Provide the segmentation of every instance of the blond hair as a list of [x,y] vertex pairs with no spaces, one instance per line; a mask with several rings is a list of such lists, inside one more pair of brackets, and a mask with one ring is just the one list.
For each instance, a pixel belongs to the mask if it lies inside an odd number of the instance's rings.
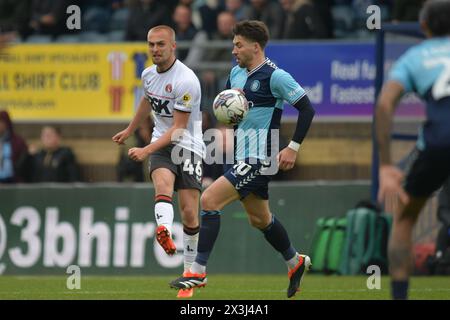
[[152,32],[153,31],[157,31],[162,30],[167,31],[170,35],[170,36],[174,43],[175,41],[175,33],[174,29],[169,26],[165,25],[159,25],[152,28],[148,31],[148,34]]

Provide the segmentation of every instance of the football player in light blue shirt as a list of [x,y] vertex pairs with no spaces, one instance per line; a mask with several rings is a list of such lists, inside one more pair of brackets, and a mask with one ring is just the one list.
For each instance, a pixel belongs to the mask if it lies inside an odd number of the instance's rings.
[[[385,84],[378,99],[375,118],[380,161],[379,176],[380,185],[378,197],[380,202],[400,200],[394,216],[393,226],[388,248],[389,265],[391,277],[392,295],[393,299],[407,299],[409,276],[413,267],[412,262],[412,231],[419,214],[430,195],[442,186],[450,175],[450,18],[450,0],[432,0],[425,3],[420,15],[421,26],[428,39],[410,49],[400,57],[391,70],[389,79]],[[426,102],[426,120],[421,129],[417,143],[418,154],[405,178],[402,171],[392,164],[390,152],[390,138],[393,114],[400,98],[405,92],[415,92]]]
[[[268,186],[271,176],[268,172],[274,163],[277,169],[286,170],[293,168],[300,145],[306,135],[314,115],[314,111],[304,90],[288,73],[280,69],[265,56],[264,50],[269,38],[267,26],[259,21],[243,21],[234,26],[233,52],[238,65],[231,70],[226,89],[232,88],[241,90],[250,104],[250,110],[244,119],[235,127],[236,135],[235,165],[206,189],[201,197],[202,217],[197,256],[189,272],[170,283],[172,287],[181,289],[206,286],[206,265],[219,231],[221,210],[228,204],[236,200],[241,201],[248,215],[251,225],[262,231],[266,240],[282,255],[288,267],[289,284],[286,295],[291,298],[298,290],[305,271],[309,269],[311,262],[307,255],[299,254],[290,242],[288,234],[282,224],[269,209]],[[296,129],[289,146],[279,152],[277,140],[278,136],[271,134],[279,130],[284,100],[299,110]]]

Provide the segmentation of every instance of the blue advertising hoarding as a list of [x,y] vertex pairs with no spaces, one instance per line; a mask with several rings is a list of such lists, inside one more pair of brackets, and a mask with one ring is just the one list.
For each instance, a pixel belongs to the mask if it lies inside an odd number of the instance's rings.
[[[289,72],[306,91],[316,111],[316,117],[346,117],[371,118],[373,113],[375,94],[374,80],[376,75],[375,57],[375,47],[373,43],[336,43],[325,42],[323,43],[278,43],[270,44],[266,49],[266,55],[279,67]],[[424,114],[424,107],[418,98],[413,95],[406,95],[402,101],[401,105],[397,111],[396,115],[402,117],[422,118]],[[386,51],[385,69],[387,72],[397,57],[412,44],[389,44]],[[297,115],[297,111],[293,107],[285,106],[284,117],[293,117]]]

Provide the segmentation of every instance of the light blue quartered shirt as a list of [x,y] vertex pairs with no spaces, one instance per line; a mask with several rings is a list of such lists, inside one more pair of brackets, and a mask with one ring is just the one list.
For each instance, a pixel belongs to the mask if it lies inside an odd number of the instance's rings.
[[227,89],[234,88],[238,88],[243,90],[250,106],[250,110],[246,116],[235,129],[235,154],[236,160],[243,160],[247,158],[265,159],[278,153],[278,135],[272,129],[279,130],[284,101],[286,101],[292,105],[296,103],[306,94],[304,89],[297,83],[290,74],[279,68],[267,58],[263,63],[249,72],[244,68],[236,66],[231,70],[227,84]]
[[426,148],[441,148],[450,146],[450,38],[446,37],[439,37],[426,40],[410,49],[402,55],[394,65],[389,75],[389,79],[399,82],[404,88],[406,92],[415,92],[426,102],[426,120],[421,129],[418,142],[418,149],[423,150]]

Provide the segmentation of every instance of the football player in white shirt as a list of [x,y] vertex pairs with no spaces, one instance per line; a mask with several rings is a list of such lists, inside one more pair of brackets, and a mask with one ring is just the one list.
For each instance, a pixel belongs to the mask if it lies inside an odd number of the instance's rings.
[[[134,117],[126,129],[116,134],[111,140],[121,145],[134,132],[144,118],[151,112],[155,125],[152,135],[152,140],[150,144],[142,148],[131,148],[128,153],[129,157],[136,161],[143,161],[149,156],[150,173],[155,189],[155,216],[158,227],[156,234],[157,240],[167,254],[172,255],[176,253],[176,248],[172,238],[173,209],[172,202],[173,191],[178,191],[178,200],[183,224],[184,262],[184,270],[188,270],[196,257],[199,227],[199,218],[198,218],[202,171],[202,160],[205,148],[201,132],[202,118],[200,108],[201,91],[199,81],[194,72],[177,59],[175,55],[176,44],[174,31],[171,27],[161,25],[150,29],[147,37],[149,49],[154,65],[144,70],[142,74],[142,79],[145,92]],[[179,290],[178,297],[191,297],[194,290]],[[179,129],[184,129],[181,136],[176,133]],[[181,153],[181,157],[171,157]]]

